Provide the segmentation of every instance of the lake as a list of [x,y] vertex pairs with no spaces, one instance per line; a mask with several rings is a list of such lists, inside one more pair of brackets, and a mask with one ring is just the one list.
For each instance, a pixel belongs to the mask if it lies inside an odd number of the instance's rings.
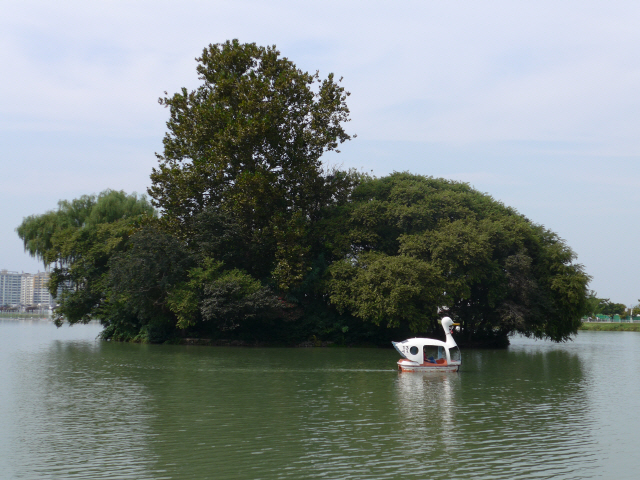
[[311,348],[303,349],[209,347],[123,344],[96,340],[100,325],[81,325],[57,329],[49,322],[0,320],[0,477],[8,479],[390,479],[636,479],[640,468],[640,332],[580,332],[572,343],[558,344],[515,337],[508,350],[464,350],[461,372],[445,374],[397,373],[398,354],[392,349]]

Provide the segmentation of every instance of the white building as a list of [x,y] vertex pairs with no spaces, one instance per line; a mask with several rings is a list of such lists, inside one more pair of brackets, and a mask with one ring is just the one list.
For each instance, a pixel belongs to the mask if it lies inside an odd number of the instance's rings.
[[21,290],[23,274],[9,271],[2,269],[4,270],[0,270],[0,307],[6,306],[10,307],[17,306],[21,303]]
[[20,303],[24,306],[37,306],[44,308],[55,305],[55,301],[51,296],[48,289],[49,273],[47,272],[40,272],[36,274],[23,274],[22,277],[21,284]]

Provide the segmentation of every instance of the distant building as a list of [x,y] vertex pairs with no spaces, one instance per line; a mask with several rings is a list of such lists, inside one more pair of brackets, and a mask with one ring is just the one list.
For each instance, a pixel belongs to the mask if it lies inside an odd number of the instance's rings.
[[33,293],[34,291],[33,301],[32,305],[56,305],[49,291],[49,273],[42,273],[33,276],[34,282]]
[[2,269],[4,270],[0,270],[0,307],[14,307],[20,305],[21,301],[21,291],[23,274],[9,271]]
[[22,274],[21,286],[20,302],[24,307],[34,306],[38,306],[43,308],[55,305],[55,301],[52,297],[48,290],[49,274],[48,272],[40,272],[36,274]]
[[39,272],[36,274],[12,272],[4,269],[0,271],[0,307],[17,308],[20,310],[37,307],[37,309],[48,309],[55,306],[55,300],[49,292],[48,285],[50,276],[48,272]]

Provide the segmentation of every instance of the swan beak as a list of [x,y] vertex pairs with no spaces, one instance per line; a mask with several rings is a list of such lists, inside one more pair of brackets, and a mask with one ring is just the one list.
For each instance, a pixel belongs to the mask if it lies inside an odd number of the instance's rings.
[[454,323],[451,325],[456,326],[460,326],[460,323]]

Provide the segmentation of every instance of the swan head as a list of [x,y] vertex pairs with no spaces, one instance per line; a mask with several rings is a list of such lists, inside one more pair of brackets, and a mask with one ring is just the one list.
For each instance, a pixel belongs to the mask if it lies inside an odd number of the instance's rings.
[[451,333],[453,329],[453,326],[457,326],[461,325],[458,323],[454,323],[452,319],[450,317],[446,316],[441,319],[441,323],[446,335],[451,334]]

